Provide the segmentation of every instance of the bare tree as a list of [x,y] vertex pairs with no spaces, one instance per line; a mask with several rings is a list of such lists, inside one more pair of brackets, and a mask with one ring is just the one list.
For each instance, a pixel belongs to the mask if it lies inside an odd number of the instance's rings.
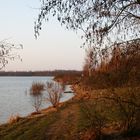
[[89,78],[90,77],[92,76],[92,70],[96,68],[98,62],[97,57],[98,56],[96,48],[92,49],[94,48],[88,47],[90,48],[86,49],[86,53],[85,64],[84,68],[87,68]]
[[41,0],[41,6],[37,21],[35,23],[35,34],[36,38],[39,34],[40,29],[41,31],[42,24],[45,19],[48,21],[50,16],[51,15],[56,17],[61,24],[66,26],[68,28],[74,30],[83,30],[86,43],[85,45],[93,43],[97,46],[101,45],[101,43],[109,44],[111,41],[119,41],[119,40],[123,41],[128,40],[128,36],[134,39],[139,37],[140,25],[140,1],[138,0],[79,0]]
[[37,112],[39,112],[39,110],[42,104],[43,94],[42,92],[45,90],[45,85],[42,83],[38,82],[34,82],[33,84],[32,82],[32,85],[30,89],[30,93],[32,104],[36,111]]
[[64,87],[59,84],[60,83],[52,82],[47,82],[47,84],[46,89],[48,93],[48,97],[46,98],[48,102],[49,101],[53,106],[53,107],[57,107],[59,103],[62,96],[63,90],[64,92]]
[[1,69],[7,65],[10,60],[21,59],[19,55],[17,54],[17,50],[22,49],[23,45],[22,47],[22,44],[14,45],[16,44],[9,43],[5,40],[1,40],[3,41],[0,41],[0,69]]

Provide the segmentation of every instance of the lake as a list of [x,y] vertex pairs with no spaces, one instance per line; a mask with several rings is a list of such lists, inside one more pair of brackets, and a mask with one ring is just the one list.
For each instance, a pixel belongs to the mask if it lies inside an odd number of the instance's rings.
[[[45,83],[49,81],[53,81],[53,77],[0,77],[0,124],[7,122],[7,120],[11,117],[9,116],[16,115],[25,116],[29,114],[34,111],[35,111],[32,105],[31,100],[29,93],[29,90],[33,82],[41,82]],[[73,97],[73,94],[71,93],[63,93],[63,95],[60,102],[65,101]],[[49,102],[45,102],[44,100],[44,102],[41,108],[43,108],[42,109],[50,106],[51,105]],[[69,90],[69,86],[67,86],[68,91]]]

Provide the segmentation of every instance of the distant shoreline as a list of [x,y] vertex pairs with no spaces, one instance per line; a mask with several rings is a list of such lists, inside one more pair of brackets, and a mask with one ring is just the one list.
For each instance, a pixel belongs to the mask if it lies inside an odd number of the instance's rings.
[[82,71],[72,70],[56,70],[52,71],[0,71],[0,76],[53,76],[65,74],[66,75],[70,73],[79,73]]
[[0,75],[0,77],[41,77],[39,76],[44,77],[54,77],[54,75]]

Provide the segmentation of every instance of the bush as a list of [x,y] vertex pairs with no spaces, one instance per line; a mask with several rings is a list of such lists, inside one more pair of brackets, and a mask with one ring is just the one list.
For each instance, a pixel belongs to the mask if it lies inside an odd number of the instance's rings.
[[41,108],[43,94],[42,93],[45,89],[45,85],[42,83],[38,82],[34,82],[33,84],[32,82],[32,85],[30,89],[30,93],[32,104],[36,111],[37,112],[39,112],[40,106]]
[[18,122],[21,118],[19,115],[14,115],[16,116],[13,115],[9,117],[11,118],[8,119],[8,123],[11,124]]
[[93,136],[94,138],[96,134],[96,139],[101,140],[103,135],[104,135],[102,130],[105,126],[107,122],[108,119],[107,118],[105,114],[105,111],[101,104],[102,101],[94,101],[94,102],[92,101],[88,102],[90,101],[81,103],[81,109],[82,117],[83,125],[85,125],[81,127],[85,127],[87,129],[88,127],[88,129],[93,131],[94,133],[93,132],[94,136]]
[[140,88],[133,88],[129,87],[129,88],[124,89],[124,91],[116,91],[115,89],[111,89],[109,97],[103,97],[114,102],[114,105],[118,113],[118,114],[121,124],[123,132],[124,133],[128,136],[129,135],[135,135],[140,128],[139,116],[140,114]]
[[52,82],[47,82],[47,84],[46,89],[48,93],[48,97],[46,98],[48,102],[49,101],[53,106],[53,107],[57,107],[59,103],[62,96],[62,92],[63,93],[65,88],[63,88],[65,87],[59,84],[60,83]]

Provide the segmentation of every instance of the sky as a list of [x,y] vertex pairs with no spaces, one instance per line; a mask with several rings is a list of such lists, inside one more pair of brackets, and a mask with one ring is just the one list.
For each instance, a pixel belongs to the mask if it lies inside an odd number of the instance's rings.
[[22,57],[22,61],[18,60],[10,61],[8,65],[1,70],[10,71],[28,71],[45,70],[68,69],[82,70],[84,59],[85,53],[84,49],[80,48],[82,41],[80,38],[80,33],[74,33],[76,32],[66,30],[64,26],[63,28],[55,19],[52,19],[48,22],[44,23],[42,30],[38,39],[36,40],[34,36],[34,22],[37,18],[39,12],[38,8],[40,7],[40,0],[1,0],[0,3],[0,40],[7,39],[7,42],[18,44],[22,44],[24,49],[18,50],[18,54]]

